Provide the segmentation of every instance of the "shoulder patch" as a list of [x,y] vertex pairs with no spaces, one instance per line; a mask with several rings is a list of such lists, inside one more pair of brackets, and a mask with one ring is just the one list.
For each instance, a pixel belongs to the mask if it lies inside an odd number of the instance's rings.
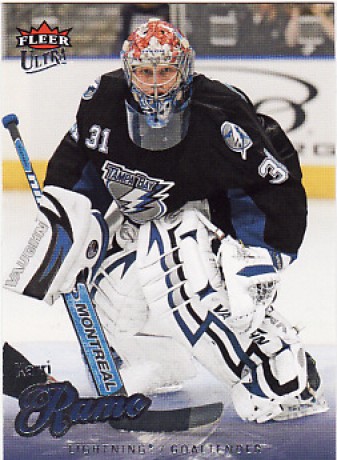
[[246,132],[239,126],[231,122],[225,121],[221,126],[221,133],[228,148],[235,152],[240,153],[243,160],[247,160],[247,151],[253,144],[253,142]]
[[86,100],[90,100],[93,97],[97,90],[99,86],[100,82],[100,77],[94,81],[94,83],[89,86],[82,96],[82,99]]

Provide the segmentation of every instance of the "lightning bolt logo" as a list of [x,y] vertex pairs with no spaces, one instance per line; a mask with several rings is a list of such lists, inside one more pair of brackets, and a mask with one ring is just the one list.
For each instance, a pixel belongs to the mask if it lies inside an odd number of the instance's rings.
[[102,178],[107,188],[118,204],[122,213],[127,216],[136,223],[141,223],[158,218],[165,214],[167,210],[165,200],[169,195],[168,190],[175,186],[174,182],[165,181],[161,179],[153,178],[142,172],[129,170],[123,166],[107,160],[102,167],[103,173]]
[[165,210],[166,212],[166,207],[162,201],[169,195],[164,192],[170,187],[164,185],[158,184],[155,190],[148,192],[144,192],[141,196],[139,190],[135,189],[123,196],[124,197],[120,199],[121,205],[122,203],[121,210],[130,213],[138,213],[143,211],[152,207],[154,202],[157,202],[163,210],[165,206]]

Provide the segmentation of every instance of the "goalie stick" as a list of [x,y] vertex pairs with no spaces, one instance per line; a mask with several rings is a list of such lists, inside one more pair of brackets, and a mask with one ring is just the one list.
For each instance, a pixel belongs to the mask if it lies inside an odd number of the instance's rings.
[[[98,394],[104,396],[122,394],[126,395],[126,390],[117,366],[112,356],[111,351],[92,302],[85,282],[78,281],[74,290],[70,293],[62,294],[69,315],[88,367],[91,374]],[[161,432],[183,431],[200,426],[213,423],[221,417],[223,409],[222,402],[184,408],[168,410],[148,410],[135,420],[124,419],[109,422],[113,428],[130,431]],[[42,196],[41,189],[18,128],[19,120],[15,114],[7,114],[2,120],[3,126],[9,131],[36,203],[39,207]],[[85,307],[95,330],[97,338],[100,344],[113,376],[113,384],[107,387],[100,369],[95,358],[94,349],[85,331],[77,306]]]
[[[113,359],[106,339],[86,286],[84,282],[77,282],[76,287],[71,293],[62,294],[66,306],[84,355],[98,393],[100,396],[108,396],[114,394],[126,394],[123,382],[117,367]],[[9,114],[3,118],[3,124],[9,131],[28,181],[36,203],[39,207],[42,196],[40,185],[33,169],[27,152],[17,126],[19,122],[18,117],[14,114]],[[110,373],[112,377],[109,381],[105,380],[96,358],[95,352],[99,346],[104,355],[105,359],[109,366],[109,369],[104,369]],[[82,314],[85,307],[86,312],[86,318],[90,319],[90,327],[95,330],[95,333],[89,337],[84,326],[80,312],[77,308],[81,308]]]

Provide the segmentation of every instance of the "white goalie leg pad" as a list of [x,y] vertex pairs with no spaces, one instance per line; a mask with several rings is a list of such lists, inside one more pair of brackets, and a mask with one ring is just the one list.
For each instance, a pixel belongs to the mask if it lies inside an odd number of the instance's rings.
[[241,381],[234,385],[232,391],[233,404],[239,416],[245,420],[261,423],[277,416],[282,412],[281,405],[297,396],[304,390],[308,378],[305,353],[297,332],[281,315],[274,311],[270,311],[261,325],[249,338],[253,340],[249,348],[251,363],[242,370]]
[[[199,228],[199,224],[193,213],[183,211],[173,219],[162,219],[145,224],[140,229],[137,253],[137,262],[140,272],[140,279],[149,308],[149,320],[143,330],[169,335],[191,350],[194,356],[212,373],[224,383],[229,383],[233,388],[233,401],[239,415],[246,420],[254,420],[261,422],[277,417],[283,409],[281,405],[300,394],[305,387],[307,379],[304,350],[296,330],[269,306],[261,319],[259,328],[251,332],[234,332],[235,328],[228,327],[230,315],[229,303],[210,250],[209,235]],[[209,269],[204,269],[203,261]]]
[[330,409],[325,398],[321,381],[315,384],[315,389],[311,388],[310,378],[306,385],[310,390],[311,397],[306,396],[303,392],[299,395],[286,398],[281,403],[277,400],[260,397],[252,393],[241,383],[236,384],[232,389],[232,399],[236,410],[238,414],[243,420],[252,421],[259,423],[263,423],[270,420],[283,421],[323,413]]
[[86,269],[90,274],[99,265],[107,246],[108,229],[99,212],[91,210],[91,201],[81,194],[53,186],[45,186],[34,229],[26,245],[18,258],[15,266],[5,281],[5,287],[26,295],[42,300],[52,304],[60,294],[70,292],[74,287],[78,273]]
[[137,268],[135,264],[136,252],[132,250],[130,251],[120,251],[106,258],[99,269],[93,281],[90,286],[91,295],[97,307],[99,314],[103,321],[106,330],[111,337],[124,335],[133,336],[143,328],[148,316],[148,307],[140,285],[138,279],[137,272]]
[[145,297],[148,303],[150,316],[146,328],[146,332],[171,336],[188,349],[211,373],[224,382],[231,383],[239,380],[237,368],[240,361],[236,348],[236,339],[225,323],[229,314],[227,297],[219,269],[216,263],[216,258],[211,249],[211,236],[199,218],[196,210],[185,206],[180,213],[141,225],[139,236],[139,242],[137,252],[137,263],[140,272],[139,276]]
[[[140,270],[140,278],[146,299],[151,306],[157,301],[171,293],[173,297],[176,291],[183,286],[187,299],[195,297],[201,302],[207,297],[207,303],[227,302],[227,298],[220,272],[217,266],[215,257],[211,249],[211,238],[205,227],[199,219],[195,209],[186,209],[178,215],[171,221],[164,219],[143,225],[140,230],[139,242],[137,254],[137,263]],[[176,300],[172,299],[171,308],[179,307]]]
[[251,393],[243,384],[239,383],[232,388],[231,396],[233,404],[237,413],[242,420],[252,422],[263,423],[279,415],[282,411],[280,404],[267,398],[263,398]]
[[272,258],[268,250],[260,247],[248,247],[228,236],[222,242],[219,251],[219,258],[225,280],[228,293],[231,312],[231,316],[229,322],[234,331],[240,332],[253,332],[261,323],[265,315],[265,310],[272,302],[276,293],[276,286],[280,279],[277,269],[274,266]]
[[[148,307],[138,278],[138,269],[135,263],[136,253],[133,242],[136,234],[132,233],[132,240],[127,246],[132,249],[120,251],[108,257],[101,266],[91,286],[91,294],[93,298],[102,324],[110,344],[117,352],[124,362],[121,370],[127,391],[131,393],[135,391],[141,391],[148,394],[158,391],[158,388],[168,388],[194,376],[195,372],[191,356],[171,337],[163,337],[155,334],[149,335],[142,332],[148,319]],[[130,237],[130,227],[127,232]]]

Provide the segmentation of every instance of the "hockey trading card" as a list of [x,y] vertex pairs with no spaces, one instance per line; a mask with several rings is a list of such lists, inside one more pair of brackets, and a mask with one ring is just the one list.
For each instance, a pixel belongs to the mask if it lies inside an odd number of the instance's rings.
[[2,221],[3,450],[3,459],[142,459],[151,460],[200,459],[331,460],[336,458],[335,398],[336,360],[336,211],[335,206],[336,88],[334,3],[271,3],[223,2],[207,3],[9,2],[1,3],[2,31],[1,133],[3,182]]

